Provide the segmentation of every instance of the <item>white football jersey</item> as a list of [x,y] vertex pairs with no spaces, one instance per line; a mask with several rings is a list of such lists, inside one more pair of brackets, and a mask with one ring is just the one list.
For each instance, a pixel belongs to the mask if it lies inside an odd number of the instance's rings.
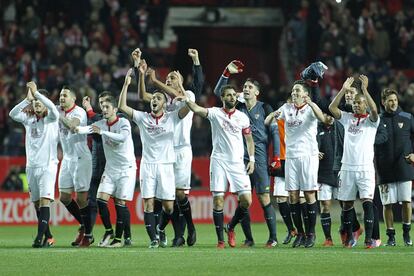
[[341,170],[356,171],[374,170],[374,145],[376,133],[380,122],[379,117],[375,123],[371,121],[368,116],[358,117],[351,113],[341,111],[341,117],[338,121],[344,126],[344,147],[342,159],[342,165]]
[[141,162],[146,163],[175,163],[174,138],[174,130],[180,122],[180,118],[178,116],[178,110],[171,112],[167,112],[159,117],[155,117],[150,113],[134,110],[132,120],[136,123],[139,128],[142,145],[142,158]]
[[236,110],[231,113],[227,113],[223,108],[213,107],[208,109],[208,113],[207,117],[210,121],[212,134],[212,140],[213,148],[211,156],[213,158],[235,162],[243,162],[244,151],[243,136],[243,131],[246,131],[250,126],[249,118],[243,112]]
[[35,115],[29,116],[22,111],[26,106],[31,104],[28,100],[24,100],[13,108],[9,114],[12,119],[23,124],[26,132],[25,137],[26,163],[26,167],[43,167],[58,163],[57,150],[59,127],[58,123],[59,113],[54,104],[46,97],[37,92],[36,91],[35,97],[41,101],[48,109],[48,115],[43,118],[39,118]]
[[[180,121],[176,128],[174,135],[174,145],[175,149],[179,149],[183,147],[187,146],[191,147],[191,140],[190,136],[193,119],[193,113],[191,110],[187,115],[187,116],[180,120]],[[181,108],[187,104],[183,101],[178,101],[174,99],[171,101],[169,101],[170,105],[167,105],[167,111],[177,111],[181,109]],[[195,94],[190,90],[185,91],[186,95],[191,101],[195,102]]]
[[293,103],[286,103],[278,110],[282,113],[279,118],[284,120],[285,131],[286,153],[286,158],[296,158],[306,156],[317,155],[319,151],[316,137],[317,135],[317,125],[318,121],[311,107],[306,104],[302,107],[298,109]]
[[105,171],[110,172],[121,172],[128,168],[136,168],[136,161],[130,123],[127,119],[118,117],[115,121],[110,124],[105,119],[92,123],[101,129],[101,133],[104,152],[106,160]]
[[[62,122],[59,122],[59,137],[62,148],[63,154],[63,159],[72,159],[80,157],[91,157],[91,154],[87,144],[87,134],[78,134],[74,133],[64,126]],[[67,111],[62,110],[59,106],[58,109],[62,115],[69,119],[77,118],[80,122],[80,126],[87,126],[87,116],[85,110],[76,105]]]

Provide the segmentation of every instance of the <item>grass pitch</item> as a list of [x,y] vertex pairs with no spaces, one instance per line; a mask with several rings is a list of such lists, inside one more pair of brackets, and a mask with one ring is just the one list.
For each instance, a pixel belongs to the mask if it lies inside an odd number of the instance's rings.
[[[245,275],[377,275],[413,275],[414,267],[414,247],[404,247],[402,241],[400,227],[397,227],[397,248],[382,247],[368,250],[364,249],[361,236],[358,247],[351,249],[345,249],[341,246],[338,234],[333,230],[334,247],[326,248],[322,247],[323,235],[319,225],[317,225],[317,246],[309,249],[301,248],[294,249],[289,245],[279,244],[276,248],[270,249],[263,247],[268,235],[265,223],[252,225],[256,246],[250,249],[237,247],[220,250],[216,249],[216,238],[214,225],[196,225],[198,237],[196,245],[192,247],[148,249],[148,239],[144,226],[133,226],[133,247],[113,249],[96,247],[104,228],[99,224],[94,230],[96,242],[91,248],[80,249],[71,247],[70,244],[78,228],[71,226],[51,227],[56,241],[55,248],[32,249],[31,244],[36,231],[36,226],[14,227],[10,226],[0,227],[0,275],[132,275]],[[281,242],[285,235],[285,226],[278,223],[278,238]],[[238,245],[242,243],[243,235],[239,226],[236,229]],[[172,234],[171,226],[167,226],[167,234],[170,242]],[[387,238],[382,230],[383,242]],[[338,225],[333,225],[332,229],[338,229]]]

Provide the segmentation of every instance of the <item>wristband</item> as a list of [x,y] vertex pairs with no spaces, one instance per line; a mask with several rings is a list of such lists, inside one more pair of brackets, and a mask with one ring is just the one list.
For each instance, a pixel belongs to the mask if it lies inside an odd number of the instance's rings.
[[252,155],[250,156],[249,157],[249,161],[251,162],[255,162],[255,157],[256,156]]

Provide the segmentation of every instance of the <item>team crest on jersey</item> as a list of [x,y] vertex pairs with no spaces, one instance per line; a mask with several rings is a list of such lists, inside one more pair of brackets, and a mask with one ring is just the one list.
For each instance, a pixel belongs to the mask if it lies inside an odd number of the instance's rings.
[[403,122],[399,122],[398,125],[400,129],[404,126],[404,123]]
[[38,131],[40,130],[36,128],[32,128],[31,131],[31,137],[34,138],[39,138],[41,135],[40,131]]
[[260,115],[261,114],[255,114],[255,116],[254,116],[256,120],[259,119]]

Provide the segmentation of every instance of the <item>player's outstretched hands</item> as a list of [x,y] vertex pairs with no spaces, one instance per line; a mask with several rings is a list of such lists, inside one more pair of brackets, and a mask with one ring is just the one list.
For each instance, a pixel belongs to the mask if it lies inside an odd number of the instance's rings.
[[414,164],[414,153],[410,153],[409,155],[405,156],[406,161],[409,163]]
[[235,74],[243,72],[244,68],[244,64],[241,61],[237,60],[233,60],[228,64],[223,72],[223,76],[228,77],[232,74]]
[[190,48],[188,50],[188,54],[194,61],[194,59],[198,59],[198,50]]
[[140,74],[145,74],[147,70],[148,66],[145,60],[146,59],[142,59],[139,64],[139,70]]
[[26,86],[30,91],[33,95],[37,90],[37,86],[35,82],[31,81],[27,83]]
[[88,111],[92,109],[92,107],[90,101],[91,101],[89,96],[84,96],[86,97],[83,97],[82,101],[82,105],[85,110]]
[[364,75],[360,75],[359,77],[359,81],[360,80],[362,85],[361,86],[361,87],[363,91],[366,90],[367,90],[368,86],[368,77]]
[[136,48],[131,54],[131,56],[134,62],[134,66],[136,67],[139,66],[140,61],[141,59],[141,55],[142,53],[140,49],[138,48]]
[[125,75],[124,85],[125,85],[129,86],[131,82],[131,76],[133,72],[133,70],[131,67],[127,72],[126,77]]
[[310,104],[312,102],[311,98],[307,95],[303,96],[303,99],[306,104]]
[[354,78],[352,77],[348,77],[344,83],[342,88],[346,90],[350,90],[351,88],[352,83],[354,82]]
[[155,70],[151,68],[148,68],[146,72],[146,75],[149,76],[149,80],[152,82],[154,82],[156,79]]
[[319,152],[318,154],[319,160],[322,160],[324,157],[324,153],[323,152]]
[[91,131],[92,133],[101,134],[101,129],[95,125],[91,125]]

